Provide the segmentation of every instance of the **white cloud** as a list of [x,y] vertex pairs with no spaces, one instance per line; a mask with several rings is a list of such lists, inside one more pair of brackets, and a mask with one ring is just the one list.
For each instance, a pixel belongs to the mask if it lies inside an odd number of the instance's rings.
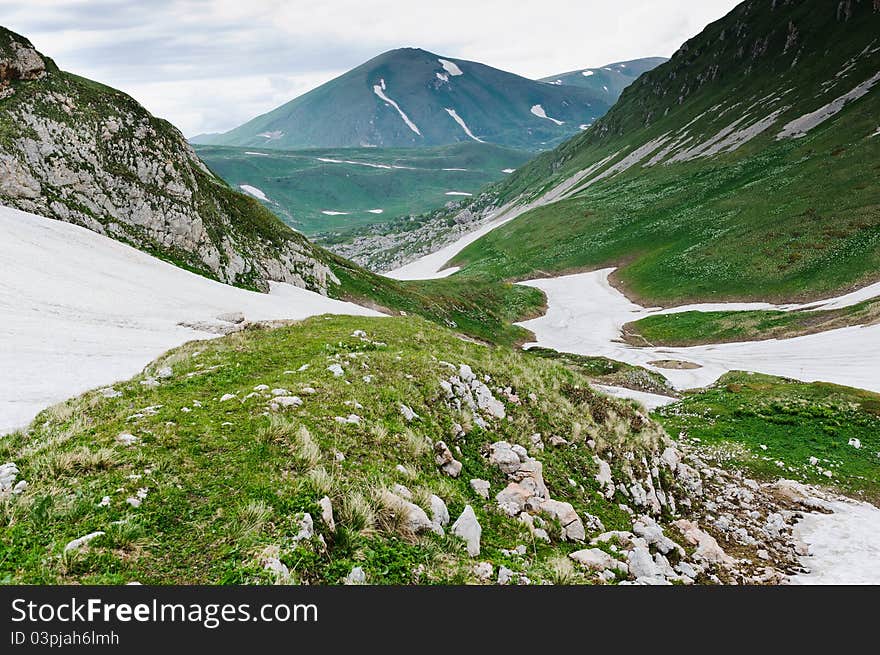
[[167,0],[74,0],[60,3],[55,0],[0,0],[3,25],[24,34],[62,67],[129,92],[153,112],[173,122],[188,135],[231,128],[290,99],[388,49],[415,45],[453,58],[471,59],[533,78],[642,56],[671,55],[680,44],[738,4],[733,0],[618,0],[614,1],[556,0],[552,5],[514,0],[447,0],[442,4],[394,0]]

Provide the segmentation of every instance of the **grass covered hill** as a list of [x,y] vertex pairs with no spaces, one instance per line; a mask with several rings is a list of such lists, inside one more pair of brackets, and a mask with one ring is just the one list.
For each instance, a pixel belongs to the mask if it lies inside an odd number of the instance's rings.
[[[776,581],[794,565],[795,543],[787,523],[770,538],[760,528],[780,506],[775,489],[715,467],[709,453],[691,454],[674,449],[660,427],[630,405],[595,393],[582,374],[560,362],[464,341],[444,329],[414,318],[325,317],[274,329],[252,328],[213,341],[189,343],[160,358],[134,379],[88,393],[42,412],[28,429],[0,440],[0,581],[7,583],[395,583],[566,583]],[[737,524],[758,539],[744,546],[710,527],[702,498],[740,497],[745,501],[724,502]],[[756,553],[762,546],[773,551],[773,570]]]
[[650,303],[675,304],[698,299],[802,299],[825,296],[876,280],[880,264],[880,187],[876,182],[880,156],[880,9],[874,3],[802,0],[783,3],[749,0],[687,42],[669,61],[646,73],[626,89],[615,106],[589,130],[529,163],[491,190],[495,205],[534,200],[566,179],[572,184],[563,198],[530,211],[472,244],[452,262],[465,267],[461,275],[482,275],[492,279],[518,279],[614,264],[622,266],[616,280],[630,295]]

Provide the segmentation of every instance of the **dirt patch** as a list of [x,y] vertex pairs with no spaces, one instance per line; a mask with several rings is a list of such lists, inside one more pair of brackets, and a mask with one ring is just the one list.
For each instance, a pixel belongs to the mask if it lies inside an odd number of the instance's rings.
[[681,360],[666,359],[664,360],[659,360],[649,361],[648,364],[662,369],[690,370],[702,368],[702,366],[693,362]]

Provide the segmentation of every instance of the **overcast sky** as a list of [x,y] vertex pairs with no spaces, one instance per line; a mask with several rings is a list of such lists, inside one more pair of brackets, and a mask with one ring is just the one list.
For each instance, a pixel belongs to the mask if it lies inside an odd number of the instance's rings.
[[420,47],[447,56],[477,61],[533,78],[645,56],[670,56],[680,44],[739,3],[733,0],[445,0],[438,2],[407,0],[0,0],[0,20],[4,26],[27,36],[37,48],[65,69],[126,91],[154,113],[175,123],[187,136],[230,129],[329,80],[383,51],[402,46]]

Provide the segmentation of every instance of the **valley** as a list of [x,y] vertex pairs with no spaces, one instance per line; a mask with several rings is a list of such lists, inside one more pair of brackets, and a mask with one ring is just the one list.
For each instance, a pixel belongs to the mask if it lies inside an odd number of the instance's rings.
[[355,229],[387,223],[391,219],[425,213],[479,192],[481,188],[502,178],[530,159],[531,153],[474,142],[428,148],[404,148],[314,149],[297,151],[209,146],[195,146],[196,153],[216,173],[232,186],[254,196],[296,230],[330,247]]
[[877,583],[880,534],[880,136],[880,7],[864,2],[746,0],[665,58],[650,57],[533,80],[475,62],[408,47],[391,50],[233,130],[190,139],[120,91],[63,71],[21,36],[0,27],[0,442],[0,584],[249,584],[744,585]]

